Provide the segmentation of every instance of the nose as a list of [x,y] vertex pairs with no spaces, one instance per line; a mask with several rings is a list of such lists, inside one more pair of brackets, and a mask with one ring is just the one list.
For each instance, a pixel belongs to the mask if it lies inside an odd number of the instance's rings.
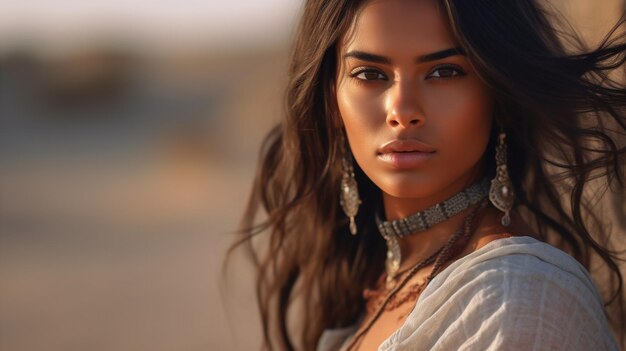
[[417,90],[409,80],[405,81],[401,81],[394,85],[387,98],[387,123],[392,127],[399,127],[407,128],[411,126],[418,127],[424,124],[425,120],[423,112],[419,105]]

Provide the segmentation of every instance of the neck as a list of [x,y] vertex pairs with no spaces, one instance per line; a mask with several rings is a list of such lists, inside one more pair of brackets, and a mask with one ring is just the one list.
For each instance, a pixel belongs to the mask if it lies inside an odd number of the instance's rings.
[[[473,206],[470,207],[444,221],[418,233],[401,238],[399,242],[401,250],[402,260],[401,269],[406,264],[423,259],[427,257],[447,242],[450,237],[462,224],[465,218],[472,210]],[[418,198],[399,198],[383,193],[383,198],[386,220],[389,221],[406,217],[424,210],[450,198],[481,179],[481,173],[473,176],[469,175],[459,179],[447,186],[442,191],[426,196]]]
[[396,197],[382,192],[385,216],[385,220],[389,221],[407,217],[413,214],[424,210],[450,198],[481,179],[482,174],[472,175],[460,178],[440,191],[423,197],[415,198],[404,198]]

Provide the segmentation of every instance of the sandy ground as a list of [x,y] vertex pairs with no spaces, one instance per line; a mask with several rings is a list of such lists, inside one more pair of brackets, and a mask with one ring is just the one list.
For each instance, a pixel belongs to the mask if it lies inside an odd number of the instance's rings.
[[0,242],[0,350],[256,350],[259,335],[250,273],[235,262],[233,269],[236,273],[231,279],[228,287],[220,284],[218,271],[228,239],[227,231],[233,228],[240,204],[230,191],[233,179],[249,177],[225,173],[212,179],[213,189],[206,189],[207,198],[221,198],[212,208],[208,208],[204,220],[193,223],[150,226],[142,225],[133,230],[127,226],[89,225],[74,222],[43,226],[30,222],[13,224],[11,232],[3,231]]

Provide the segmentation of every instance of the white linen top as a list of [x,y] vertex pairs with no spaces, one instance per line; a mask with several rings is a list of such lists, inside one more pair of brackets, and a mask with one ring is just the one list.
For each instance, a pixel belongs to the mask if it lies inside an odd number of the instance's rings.
[[[548,244],[528,236],[520,236],[493,240],[477,250],[455,261],[435,276],[419,297],[403,325],[391,335],[379,346],[378,351],[403,351],[432,350],[436,351],[467,350],[576,350],[585,351],[618,350],[615,340],[608,326],[600,296],[595,285],[586,269],[570,255]],[[317,351],[336,351],[346,346],[358,327],[357,323],[346,328],[326,329],[318,342]]]

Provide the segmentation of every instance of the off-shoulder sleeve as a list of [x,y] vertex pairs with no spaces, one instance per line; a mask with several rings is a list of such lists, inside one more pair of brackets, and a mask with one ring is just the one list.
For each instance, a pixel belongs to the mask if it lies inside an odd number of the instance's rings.
[[[431,350],[435,351],[454,350],[591,350],[618,350],[614,339],[607,325],[601,300],[590,278],[584,274],[574,274],[560,266],[544,261],[533,255],[521,254],[509,254],[478,262],[461,270],[457,269],[445,278],[446,282],[415,306],[407,323],[382,344],[379,350],[393,351],[408,350]],[[574,259],[568,256],[574,269],[582,269]]]

